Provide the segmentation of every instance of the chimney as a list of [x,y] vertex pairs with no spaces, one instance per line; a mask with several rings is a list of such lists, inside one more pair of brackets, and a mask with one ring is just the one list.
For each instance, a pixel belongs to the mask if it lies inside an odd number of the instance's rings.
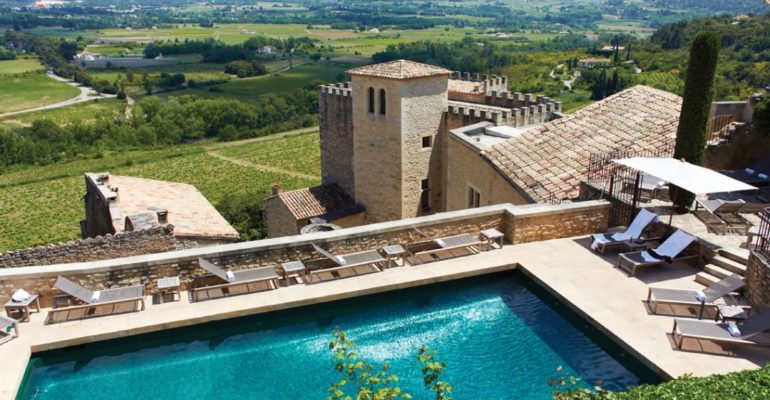
[[271,188],[272,194],[274,196],[275,196],[282,192],[282,190],[281,185],[276,183],[277,184],[273,184]]
[[155,206],[148,207],[148,211],[149,210],[156,213],[159,225],[163,225],[168,224],[168,210],[164,208]]

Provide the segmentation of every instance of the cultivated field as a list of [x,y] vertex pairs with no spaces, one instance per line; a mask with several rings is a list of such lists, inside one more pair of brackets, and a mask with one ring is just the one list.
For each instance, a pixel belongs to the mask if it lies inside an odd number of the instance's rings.
[[[84,192],[83,173],[107,171],[117,175],[127,175],[194,184],[215,206],[227,195],[247,194],[258,200],[266,198],[273,183],[279,183],[288,190],[319,184],[320,158],[317,133],[307,133],[283,138],[268,137],[264,140],[235,143],[180,146],[169,149],[108,154],[101,158],[40,167],[30,167],[0,174],[0,252],[54,242],[73,240],[79,238],[79,222],[83,217],[82,196]],[[261,162],[273,167],[268,170],[261,167]]]
[[118,113],[123,112],[125,105],[125,101],[112,98],[108,99],[101,99],[60,108],[30,113],[21,114],[3,118],[0,118],[0,126],[29,126],[35,119],[45,119],[53,121],[59,125],[65,125],[69,123],[76,122],[83,124],[88,124],[96,121],[99,117],[112,115],[114,113]]
[[8,60],[0,61],[0,75],[9,74],[17,74],[35,71],[43,70],[44,68],[36,58],[22,58],[14,60]]
[[41,73],[29,72],[30,73],[0,75],[0,114],[30,108],[41,106],[58,102],[72,98],[78,95],[79,91],[78,89],[69,85],[54,80]]

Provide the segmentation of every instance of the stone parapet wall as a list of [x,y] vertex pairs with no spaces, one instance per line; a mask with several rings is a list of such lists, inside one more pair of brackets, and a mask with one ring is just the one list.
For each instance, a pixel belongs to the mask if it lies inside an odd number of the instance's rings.
[[64,243],[53,244],[3,253],[0,254],[0,268],[17,268],[29,266],[70,263],[111,259],[146,254],[165,252],[198,246],[193,242],[178,240],[174,234],[174,228],[171,224],[149,229],[112,235],[107,235]]
[[747,269],[745,275],[746,282],[745,293],[752,307],[757,310],[764,310],[770,307],[770,260],[762,254],[752,251],[749,257]]
[[[489,104],[485,105],[469,103],[465,103],[462,105],[450,104],[447,109],[449,117],[455,119],[462,119],[464,124],[471,124],[483,121],[490,121],[499,126],[504,125],[514,127],[530,125],[550,121],[556,113],[560,113],[562,109],[561,102],[545,102],[547,103],[533,104],[526,106],[512,108],[501,105]],[[492,108],[486,106],[492,106]]]
[[494,228],[504,232],[509,243],[521,243],[589,234],[606,228],[606,215],[609,205],[605,202],[587,202],[561,205],[530,205],[526,206],[498,205],[362,226],[334,231],[231,244],[91,262],[26,267],[0,270],[0,301],[5,302],[16,289],[22,288],[32,293],[38,293],[43,306],[50,306],[54,295],[60,294],[53,286],[57,276],[62,275],[91,289],[99,289],[136,284],[146,284],[147,294],[155,291],[157,278],[179,276],[184,291],[190,288],[194,278],[208,273],[198,267],[197,259],[201,257],[219,265],[235,270],[266,266],[276,266],[288,261],[317,259],[321,257],[313,250],[312,243],[319,244],[335,254],[344,254],[425,240],[416,228],[426,235],[435,238],[465,233],[478,234],[481,230]]
[[572,203],[562,206],[539,205],[523,206],[514,209],[512,213],[512,221],[506,229],[512,243],[525,243],[560,238],[587,235],[593,233],[606,231],[609,212],[609,204],[605,202],[588,202],[584,203]]

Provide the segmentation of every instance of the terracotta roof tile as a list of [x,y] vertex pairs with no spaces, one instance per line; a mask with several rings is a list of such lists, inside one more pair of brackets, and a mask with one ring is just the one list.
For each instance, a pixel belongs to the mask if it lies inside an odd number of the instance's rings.
[[455,79],[450,79],[448,82],[448,91],[451,92],[461,93],[480,94],[484,93],[484,82],[478,82]]
[[640,85],[623,91],[586,107],[568,116],[535,127],[515,137],[489,147],[483,154],[509,181],[523,190],[535,201],[546,201],[552,194],[559,199],[577,197],[580,182],[586,179],[589,157],[592,153],[603,153],[629,149],[637,151],[652,151],[673,143],[675,139],[682,99],[675,94]]
[[336,184],[327,185],[305,188],[292,191],[279,193],[278,197],[282,201],[297,220],[317,217],[329,214],[334,214],[350,210],[357,209],[357,204],[345,191]]
[[351,75],[366,76],[393,79],[409,79],[441,75],[450,75],[451,71],[440,67],[407,60],[396,60],[388,62],[364,66],[352,69],[347,72]]

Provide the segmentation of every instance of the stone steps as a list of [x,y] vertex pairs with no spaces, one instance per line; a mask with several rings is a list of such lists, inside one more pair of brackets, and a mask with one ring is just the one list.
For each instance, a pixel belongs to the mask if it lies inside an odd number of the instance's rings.
[[748,256],[735,253],[728,250],[722,249],[718,249],[718,255],[736,262],[745,266],[748,264]]
[[719,281],[720,279],[708,273],[704,272],[700,272],[696,274],[695,278],[695,282],[699,283],[705,286],[710,286]]
[[703,271],[696,274],[695,281],[704,285],[709,286],[734,273],[744,276],[746,272],[748,261],[747,257],[722,249],[720,249],[710,263],[705,266]]
[[742,264],[725,257],[718,255],[712,260],[712,264],[722,268],[733,273],[736,273],[742,276],[745,274],[747,268],[747,264]]
[[722,279],[728,276],[732,275],[732,272],[726,269],[721,267],[714,264],[707,264],[704,268],[704,272],[710,274],[718,279]]

